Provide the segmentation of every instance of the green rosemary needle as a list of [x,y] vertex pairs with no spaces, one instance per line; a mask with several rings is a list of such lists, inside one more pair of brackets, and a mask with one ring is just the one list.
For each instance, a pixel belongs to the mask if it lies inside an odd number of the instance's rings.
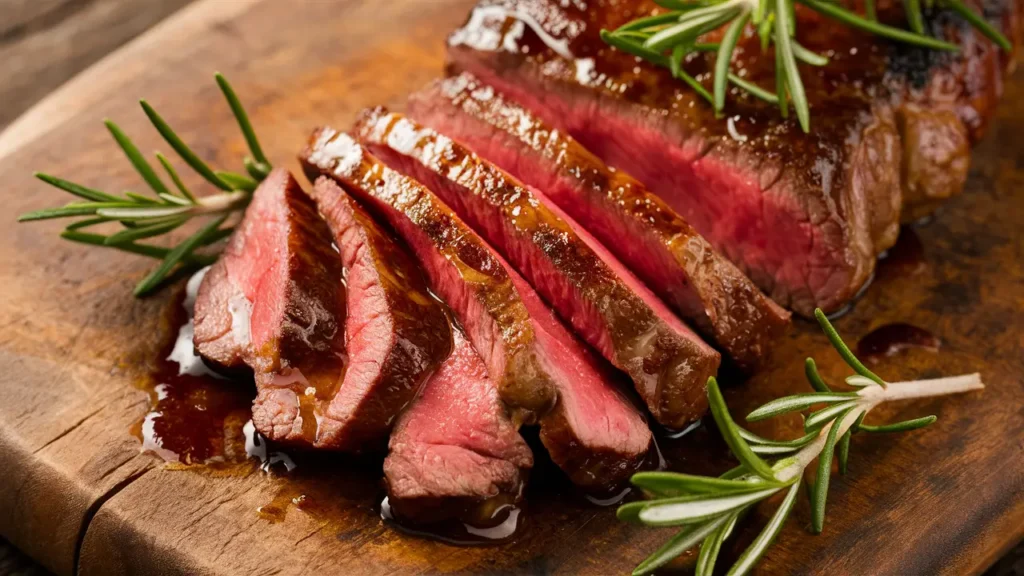
[[[796,1],[825,16],[862,31],[900,42],[936,50],[958,51],[958,45],[926,35],[921,0],[903,0],[910,31],[877,22],[874,0],[866,0],[864,17],[830,0],[656,0],[666,12],[635,19],[612,31],[602,29],[600,38],[615,48],[661,67],[669,68],[674,77],[683,81],[711,104],[717,117],[723,116],[726,103],[727,85],[731,83],[752,96],[778,106],[784,119],[792,104],[800,126],[807,133],[810,129],[810,110],[797,63],[814,66],[826,66],[828,59],[805,48],[797,42],[795,7]],[[776,76],[774,93],[731,72],[732,56],[744,29],[750,23],[757,30],[763,52],[774,43]],[[1010,50],[1011,44],[997,29],[959,0],[925,0],[930,9],[933,3],[954,12],[1004,50]],[[684,70],[682,64],[690,53],[715,51],[711,91]],[[718,45],[697,42],[701,36],[723,27],[726,31]]]
[[[768,440],[737,426],[730,415],[714,378],[709,379],[707,389],[712,415],[727,444],[741,465],[717,478],[667,472],[646,472],[635,474],[630,481],[653,499],[624,504],[616,511],[619,519],[652,527],[681,526],[681,531],[635,568],[633,574],[637,576],[653,572],[690,548],[700,546],[696,567],[697,576],[711,576],[722,544],[729,537],[736,522],[754,507],[780,493],[786,494],[767,524],[729,570],[728,575],[746,574],[757,564],[777,537],[794,507],[805,471],[817,460],[815,480],[809,492],[811,503],[811,532],[817,534],[824,529],[827,496],[833,459],[838,459],[840,475],[847,472],[851,437],[854,432],[878,433],[914,430],[932,424],[937,419],[932,416],[892,424],[873,426],[862,424],[864,416],[880,404],[891,401],[937,396],[983,389],[979,374],[927,380],[893,383],[878,382],[860,373],[847,379],[859,389],[854,392],[835,392],[821,377],[812,359],[806,359],[805,372],[815,392],[780,398],[756,409],[747,416],[748,421],[763,419],[820,405],[826,406],[806,418],[804,436],[791,440]],[[859,365],[825,316],[817,310],[816,317],[833,345],[849,365]],[[778,457],[771,465],[761,457]]]
[[[20,222],[73,217],[86,217],[68,225],[60,237],[74,242],[112,248],[161,260],[161,264],[136,286],[134,295],[142,296],[158,289],[176,268],[209,265],[215,258],[214,253],[199,254],[195,251],[216,243],[230,235],[234,228],[225,225],[229,218],[247,206],[256,187],[270,172],[271,166],[264,154],[244,108],[228,81],[218,73],[215,78],[248,144],[252,156],[243,160],[246,174],[212,169],[192,151],[154,109],[144,100],[139,103],[154,126],[164,139],[191,168],[221,192],[211,195],[198,197],[188,189],[169,160],[159,151],[154,155],[174,186],[170,189],[129,137],[112,120],[103,121],[115,141],[152,192],[153,196],[130,192],[114,195],[47,174],[37,173],[36,177],[50,185],[76,196],[83,201],[24,214],[19,217]],[[165,235],[198,218],[208,219],[207,223],[183,241],[169,248],[140,243],[138,241]],[[123,228],[110,234],[97,234],[82,230],[107,223],[117,223]]]

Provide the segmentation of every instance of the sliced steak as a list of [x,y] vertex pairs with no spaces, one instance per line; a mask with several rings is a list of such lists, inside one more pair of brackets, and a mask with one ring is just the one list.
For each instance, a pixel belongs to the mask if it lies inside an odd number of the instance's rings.
[[429,523],[454,518],[478,527],[495,516],[494,512],[504,506],[517,504],[521,499],[526,476],[533,463],[532,452],[509,417],[483,361],[458,329],[453,331],[453,352],[424,386],[420,395],[398,420],[392,432],[384,470],[391,510],[397,517],[419,523]]
[[718,368],[720,356],[687,327],[671,311],[602,246],[548,200],[542,192],[526,186],[460,144],[402,116],[379,109],[364,112],[354,131],[385,162],[426,184],[502,253],[576,332],[616,366],[626,371],[657,421],[668,427],[680,428],[702,416],[706,408],[705,384]]
[[[259,391],[253,407],[253,421],[259,432],[276,441],[304,446],[355,451],[383,444],[395,417],[414,395],[422,381],[441,362],[450,349],[449,327],[440,304],[430,298],[413,262],[357,208],[334,207],[332,224],[341,227],[337,238],[342,254],[333,249],[331,232],[314,205],[286,171],[277,170],[261,184],[225,252],[202,281],[197,298],[195,341],[198,351],[207,358],[228,366],[250,365]],[[351,282],[347,299],[343,272]]]
[[410,97],[408,115],[468,146],[525,183],[540,190],[603,243],[645,281],[647,285],[723,349],[742,368],[751,372],[767,358],[772,342],[789,322],[789,314],[764,295],[732,264],[721,256],[694,230],[666,204],[625,172],[612,170],[568,135],[552,128],[524,108],[496,93],[468,73],[438,82]]
[[446,301],[484,363],[503,401],[512,411],[514,422],[540,421],[541,439],[556,463],[580,486],[596,489],[619,485],[642,465],[653,440],[642,415],[620,392],[612,374],[558,321],[527,283],[433,193],[413,180],[389,169],[349,136],[326,127],[315,132],[300,157],[308,176],[329,175],[388,223],[404,239],[424,267],[433,291]]
[[[830,312],[847,304],[872,277],[876,256],[895,242],[905,197],[912,215],[961,188],[967,163],[965,140],[978,137],[1001,89],[1002,59],[996,47],[944,11],[931,21],[932,30],[954,38],[964,47],[958,55],[895,45],[798,8],[800,43],[832,57],[829,66],[802,71],[813,120],[810,134],[802,133],[794,118],[782,119],[776,107],[743,93],[732,93],[724,119],[718,119],[708,103],[668,72],[606,46],[598,34],[658,9],[653,2],[608,0],[587,2],[482,0],[448,42],[450,71],[467,70],[535,112],[548,123],[567,132],[609,164],[627,170],[654,191],[778,302],[806,315],[817,305]],[[746,79],[774,89],[774,57],[762,54],[755,35],[747,34],[734,53],[734,68],[745,72]],[[986,2],[986,13],[1019,36],[1020,0]],[[714,53],[692,58],[685,67],[694,77],[711,77]],[[889,2],[878,3],[882,16],[887,18]]]

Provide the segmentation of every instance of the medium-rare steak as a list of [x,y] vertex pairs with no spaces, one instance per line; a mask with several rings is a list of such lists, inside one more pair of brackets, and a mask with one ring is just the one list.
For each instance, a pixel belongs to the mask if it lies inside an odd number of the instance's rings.
[[[347,363],[344,378],[331,389],[319,390],[309,401],[319,423],[317,445],[354,450],[369,448],[386,436],[396,417],[414,397],[422,384],[452,350],[450,327],[442,305],[431,296],[418,265],[408,252],[370,217],[359,205],[340,192],[333,180],[320,179],[309,193],[332,232],[343,264],[348,296],[346,331]],[[300,411],[310,394],[307,388],[305,396],[300,397]]]
[[752,372],[768,355],[772,342],[789,322],[789,314],[764,295],[735,266],[721,256],[674,211],[625,172],[610,170],[603,162],[562,131],[555,130],[517,104],[506,99],[468,73],[436,83],[410,97],[408,115],[462,143],[532,187],[537,188],[596,237],[645,281],[647,285],[724,350],[741,368]]
[[[255,427],[272,440],[306,446],[354,451],[383,445],[394,419],[450,350],[450,331],[442,306],[429,296],[414,262],[356,206],[330,205],[328,212],[341,254],[332,247],[331,231],[317,213],[317,208],[286,171],[277,170],[261,184],[225,252],[204,279],[197,295],[195,344],[204,357],[229,366],[245,364],[253,369],[258,391],[252,411]],[[349,281],[347,299],[343,273]]]
[[349,136],[325,127],[315,132],[300,158],[310,178],[323,174],[331,177],[383,219],[402,237],[423,265],[433,291],[447,303],[484,362],[503,401],[512,411],[513,422],[540,421],[541,439],[555,461],[577,485],[596,489],[619,485],[643,464],[653,438],[640,412],[622,395],[612,374],[554,316],[527,283],[433,193],[415,181],[389,169]]
[[478,527],[488,522],[502,506],[517,504],[521,498],[526,476],[533,463],[532,452],[509,417],[483,361],[458,329],[453,329],[453,352],[424,386],[416,400],[399,418],[391,434],[390,451],[384,462],[384,471],[391,510],[397,517],[421,523],[454,518]]
[[599,243],[535,189],[530,188],[453,140],[397,114],[378,109],[362,114],[354,131],[380,159],[427,185],[504,255],[576,332],[616,366],[626,371],[657,421],[670,428],[681,428],[703,415],[707,405],[705,384],[716,373],[721,356],[689,329],[668,308]]
[[[992,43],[944,12],[931,21],[932,31],[949,34],[964,47],[958,55],[894,45],[798,8],[800,43],[830,56],[831,62],[823,68],[801,67],[812,118],[811,133],[802,133],[794,118],[783,119],[775,106],[733,90],[723,118],[715,118],[711,105],[668,72],[606,46],[598,35],[658,8],[650,1],[593,0],[589,2],[482,0],[449,40],[449,67],[453,72],[467,70],[535,112],[551,125],[566,131],[609,164],[627,170],[654,191],[778,302],[806,315],[816,306],[832,312],[851,300],[872,276],[876,256],[894,243],[904,202],[907,216],[917,216],[937,199],[959,191],[966,175],[967,143],[979,136],[1001,90],[1001,75],[1006,61]],[[743,71],[746,79],[774,89],[774,57],[760,53],[757,36],[747,34],[734,53],[733,69]],[[1020,0],[986,2],[986,14],[1018,37]],[[690,59],[685,68],[699,79],[711,76],[714,53]]]

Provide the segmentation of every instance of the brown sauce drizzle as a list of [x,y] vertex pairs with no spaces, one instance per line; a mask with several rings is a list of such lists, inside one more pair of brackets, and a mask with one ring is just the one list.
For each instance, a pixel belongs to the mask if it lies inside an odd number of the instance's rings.
[[941,347],[941,340],[928,331],[914,325],[903,323],[894,323],[881,326],[872,331],[859,340],[857,346],[858,355],[862,358],[873,360],[894,355],[909,348],[921,348],[935,352]]
[[[188,289],[173,299],[164,324],[169,340],[150,361],[150,375],[140,384],[151,396],[150,412],[132,428],[145,449],[176,465],[185,465],[192,473],[233,474],[267,473],[266,480],[274,485],[273,498],[252,511],[270,524],[284,522],[293,508],[337,527],[340,536],[349,530],[343,520],[355,510],[376,508],[383,521],[404,533],[462,546],[500,545],[514,540],[524,525],[526,501],[539,510],[557,507],[584,511],[599,506],[608,508],[643,496],[627,486],[609,494],[584,494],[570,482],[546,454],[533,427],[524,427],[523,434],[534,449],[536,462],[521,502],[517,504],[508,496],[472,506],[457,519],[422,526],[395,517],[385,497],[381,502],[382,454],[358,456],[311,451],[289,454],[278,450],[256,431],[251,421],[251,405],[256,391],[250,375],[220,374],[193,354],[190,313],[200,276],[190,281]],[[731,468],[724,445],[707,423],[697,423],[682,431],[658,430],[645,469],[669,469],[667,462],[682,464],[687,471],[713,473]]]

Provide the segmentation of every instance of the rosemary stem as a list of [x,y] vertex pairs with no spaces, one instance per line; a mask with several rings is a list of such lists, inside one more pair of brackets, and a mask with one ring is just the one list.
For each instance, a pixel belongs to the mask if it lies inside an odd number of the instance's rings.
[[866,398],[877,397],[877,403],[900,400],[939,396],[983,389],[984,385],[978,373],[959,376],[891,383],[887,389],[881,389],[875,386],[866,387],[860,391],[860,395]]
[[846,414],[841,421],[834,421],[822,427],[816,439],[795,454],[791,463],[778,470],[775,475],[780,482],[788,482],[801,475],[806,468],[817,458],[824,448],[832,426],[840,426],[836,436],[841,437],[855,424],[860,417],[879,405],[885,402],[946,395],[984,389],[979,373],[965,375],[903,382],[889,383],[887,389],[880,386],[869,386],[859,391],[860,405]]
[[234,211],[249,201],[251,195],[248,191],[236,190],[236,191],[226,192],[206,197],[200,198],[193,212],[195,214],[210,214]]

